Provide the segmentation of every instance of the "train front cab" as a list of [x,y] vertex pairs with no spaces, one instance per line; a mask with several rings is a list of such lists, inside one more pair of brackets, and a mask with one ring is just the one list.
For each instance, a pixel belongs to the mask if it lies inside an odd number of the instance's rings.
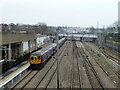
[[31,55],[30,58],[30,69],[40,69],[42,65],[41,55]]

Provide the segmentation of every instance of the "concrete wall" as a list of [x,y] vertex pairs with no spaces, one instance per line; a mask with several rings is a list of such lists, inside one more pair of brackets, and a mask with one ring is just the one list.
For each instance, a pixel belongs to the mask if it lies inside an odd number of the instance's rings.
[[[0,33],[0,43],[2,43],[2,34]],[[0,60],[2,59],[2,50],[0,50]],[[0,44],[0,47],[1,47],[1,44]],[[0,49],[1,49],[1,48]]]
[[[2,58],[5,59],[11,60],[12,59],[19,57],[23,55],[23,43],[21,42],[30,42],[29,45],[30,46],[32,47],[29,47],[29,51],[27,52],[30,52],[34,50],[35,50],[35,46],[36,34],[34,33],[28,33],[30,34],[22,33],[18,33],[4,32],[0,32],[0,37],[1,35],[0,41],[1,39],[0,45],[5,46],[6,46],[8,50],[7,51],[5,54],[2,54],[7,56],[7,59],[5,56],[3,57]],[[1,51],[0,49],[0,53],[1,54]],[[5,50],[2,51],[5,52]],[[1,59],[1,56],[1,55],[0,56]]]
[[[3,32],[2,33],[0,32],[0,35],[2,37],[2,41],[0,41],[0,45],[9,44],[10,43],[22,42],[23,41],[33,40],[36,39],[36,34],[35,33],[31,33],[31,34],[23,34],[23,33],[10,33],[10,32]],[[2,35],[2,36],[1,35]]]

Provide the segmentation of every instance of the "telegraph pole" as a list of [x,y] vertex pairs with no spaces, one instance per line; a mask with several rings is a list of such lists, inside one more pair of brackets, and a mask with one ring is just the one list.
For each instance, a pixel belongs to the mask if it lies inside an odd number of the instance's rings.
[[68,55],[68,31],[67,33],[67,57]]
[[59,35],[58,37],[59,28],[57,28],[57,87],[59,90]]
[[88,33],[88,45],[89,47],[90,39],[90,33]]
[[[101,33],[100,31],[99,38],[99,56],[101,56]],[[98,28],[99,22],[97,22],[97,30],[98,32]]]

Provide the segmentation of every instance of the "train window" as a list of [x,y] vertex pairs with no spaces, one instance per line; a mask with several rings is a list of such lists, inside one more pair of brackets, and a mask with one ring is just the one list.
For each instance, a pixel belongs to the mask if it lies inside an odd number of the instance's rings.
[[36,55],[35,57],[35,61],[37,59]]
[[38,60],[40,60],[40,56],[38,56]]
[[33,56],[31,56],[31,60],[33,60]]

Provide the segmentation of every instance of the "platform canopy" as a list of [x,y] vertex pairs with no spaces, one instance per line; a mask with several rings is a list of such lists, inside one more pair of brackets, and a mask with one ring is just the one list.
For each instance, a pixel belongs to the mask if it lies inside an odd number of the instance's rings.
[[92,38],[97,38],[97,35],[89,34],[67,34],[69,35],[65,34],[59,34],[59,36],[64,36],[75,37],[79,37]]

